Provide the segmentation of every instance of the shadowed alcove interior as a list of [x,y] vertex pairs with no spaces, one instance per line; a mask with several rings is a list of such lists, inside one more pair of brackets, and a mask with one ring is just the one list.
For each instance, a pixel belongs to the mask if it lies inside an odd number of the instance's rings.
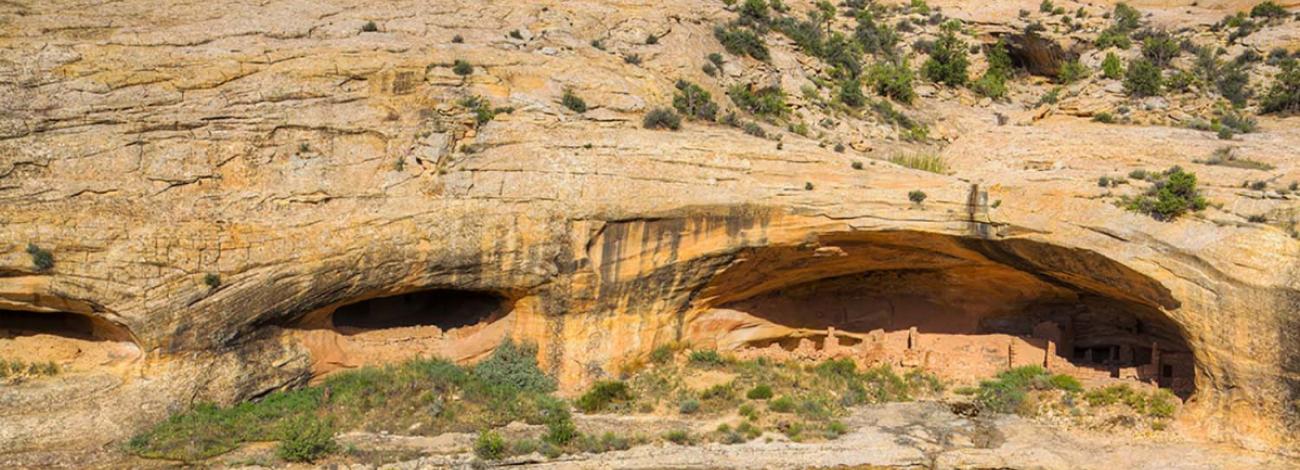
[[716,277],[700,299],[705,312],[696,320],[701,337],[715,338],[720,348],[796,351],[799,347],[821,349],[830,333],[836,346],[855,348],[879,361],[919,365],[957,376],[987,374],[1012,365],[1040,363],[1085,376],[1134,379],[1166,387],[1187,398],[1194,392],[1195,362],[1180,327],[1165,312],[1179,305],[1159,283],[1097,253],[1024,240],[993,241],[913,232],[853,232],[824,236],[814,244],[757,248],[741,254],[739,261]]

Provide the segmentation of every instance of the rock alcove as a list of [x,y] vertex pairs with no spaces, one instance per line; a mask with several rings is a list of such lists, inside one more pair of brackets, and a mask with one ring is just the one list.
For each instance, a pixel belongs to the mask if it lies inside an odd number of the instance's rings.
[[910,232],[852,233],[824,236],[816,243],[794,246],[756,248],[741,254],[739,261],[715,278],[700,302],[703,311],[688,328],[692,341],[709,343],[744,354],[823,358],[850,357],[865,363],[927,368],[949,378],[974,380],[990,376],[1010,366],[1037,364],[1096,382],[1128,380],[1164,387],[1187,399],[1195,392],[1195,360],[1181,329],[1169,313],[1179,305],[1159,283],[1097,253],[1023,240],[995,241]]

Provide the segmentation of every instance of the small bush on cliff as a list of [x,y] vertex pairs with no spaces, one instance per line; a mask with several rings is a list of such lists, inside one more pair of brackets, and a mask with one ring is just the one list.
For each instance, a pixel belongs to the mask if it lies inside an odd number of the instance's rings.
[[956,35],[961,29],[961,23],[954,20],[944,24],[942,28],[943,32],[930,51],[930,58],[923,64],[922,71],[924,76],[932,82],[946,84],[952,86],[964,86],[968,80],[967,69],[969,62],[966,43]]
[[759,384],[747,392],[746,397],[753,400],[765,400],[770,398],[774,395],[771,387],[765,384]]
[[752,85],[738,84],[729,89],[727,94],[738,107],[759,116],[780,116],[785,114],[787,110],[786,95],[779,87],[770,87],[756,88]]
[[694,83],[684,80],[678,80],[675,86],[677,90],[673,99],[673,107],[680,113],[689,118],[712,121],[717,118],[718,106],[713,100],[710,93]]
[[661,107],[650,110],[643,119],[643,126],[648,129],[661,129],[678,130],[681,126],[681,118],[672,109]]
[[1156,96],[1160,94],[1162,89],[1162,79],[1160,69],[1149,61],[1142,59],[1138,59],[1131,62],[1126,72],[1123,84],[1125,92],[1131,96],[1138,97]]
[[769,402],[769,409],[774,412],[779,413],[789,413],[793,411],[795,406],[794,400],[788,396],[781,396]]
[[630,401],[632,397],[627,384],[621,381],[598,381],[575,402],[576,407],[585,413],[593,413],[605,411],[614,406]]
[[709,366],[719,366],[726,363],[726,359],[723,357],[715,350],[696,350],[691,352],[688,357],[689,361],[692,365]]
[[1282,18],[1287,16],[1287,11],[1282,7],[1273,1],[1269,0],[1256,5],[1251,9],[1250,14],[1251,17],[1260,18]]
[[1011,59],[1005,45],[1004,41],[1000,40],[988,50],[988,58],[989,66],[983,75],[972,84],[972,89],[985,96],[995,99],[1000,99],[1005,97],[1007,93],[1007,87],[1006,83],[1011,77],[1013,72]]
[[1082,388],[1074,377],[1050,374],[1040,366],[1022,366],[998,374],[994,379],[982,381],[975,393],[975,405],[981,409],[994,412],[1007,413],[1027,411],[1020,408],[1029,391],[1058,389],[1076,393]]
[[1112,52],[1108,52],[1102,63],[1103,76],[1108,79],[1120,79],[1123,75],[1123,66],[1118,56]]
[[766,62],[770,59],[769,51],[761,36],[750,30],[742,27],[732,26],[718,26],[714,31],[714,35],[729,53],[739,56],[749,56],[755,59]]
[[30,257],[34,266],[38,272],[46,272],[50,270],[54,267],[54,258],[51,252],[41,248],[34,244],[29,243],[26,250]]
[[1090,406],[1099,407],[1121,404],[1126,406],[1138,414],[1154,418],[1167,418],[1172,417],[1176,410],[1179,402],[1178,398],[1166,389],[1160,389],[1150,392],[1146,392],[1134,389],[1127,384],[1121,384],[1090,390],[1082,396]]
[[555,390],[556,382],[540,370],[536,360],[536,348],[528,345],[521,345],[508,341],[503,343],[486,359],[480,362],[474,367],[473,372],[484,391],[499,396],[510,396],[526,393],[548,393]]
[[310,415],[302,415],[286,421],[281,427],[278,446],[276,452],[278,457],[291,462],[310,462],[336,450],[337,446],[334,440],[334,427],[331,421],[323,419]]
[[1179,167],[1174,167],[1157,176],[1146,193],[1134,198],[1123,198],[1120,203],[1129,210],[1146,214],[1160,221],[1170,221],[1190,211],[1199,211],[1206,208],[1208,202],[1200,195],[1195,174],[1186,172]]
[[461,76],[467,76],[473,73],[473,67],[468,61],[458,59],[454,61],[452,69],[455,74]]
[[1170,34],[1166,32],[1158,32],[1148,36],[1143,39],[1142,48],[1142,55],[1153,64],[1161,68],[1167,67],[1173,59],[1181,53],[1181,49],[1177,40]]
[[587,109],[587,104],[582,98],[578,96],[570,89],[565,89],[561,100],[563,105],[570,110],[580,114],[585,112]]
[[484,460],[496,460],[501,458],[504,454],[506,450],[506,444],[504,438],[499,434],[493,431],[484,430],[480,432],[474,446],[474,451],[475,455]]
[[927,197],[926,193],[920,190],[913,190],[908,193],[908,200],[916,204],[922,204]]
[[1264,96],[1261,105],[1261,112],[1268,113],[1293,114],[1300,113],[1300,63],[1295,59],[1286,59],[1281,62],[1279,66],[1281,70],[1277,75],[1274,82]]
[[872,88],[878,95],[890,98],[902,103],[911,103],[915,98],[915,93],[912,85],[913,73],[905,59],[897,60],[882,60],[871,67],[868,75]]

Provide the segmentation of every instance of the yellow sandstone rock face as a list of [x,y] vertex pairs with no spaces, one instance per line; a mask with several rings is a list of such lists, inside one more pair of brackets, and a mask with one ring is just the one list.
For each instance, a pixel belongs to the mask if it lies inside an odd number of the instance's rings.
[[[923,98],[915,109],[932,122],[952,174],[927,173],[889,164],[888,156],[917,148],[866,124],[846,131],[867,139],[844,154],[778,127],[782,143],[718,124],[687,121],[678,132],[642,129],[645,111],[670,104],[678,77],[701,84],[722,103],[727,87],[700,71],[708,52],[722,52],[712,26],[734,16],[719,2],[498,1],[494,2],[122,2],[71,5],[35,0],[0,4],[0,327],[0,358],[59,361],[63,374],[0,386],[0,454],[105,446],[198,401],[229,403],[309,381],[331,371],[427,355],[474,361],[505,338],[537,343],[543,364],[571,391],[674,341],[741,343],[782,338],[797,321],[821,329],[842,309],[908,305],[881,328],[902,329],[928,311],[972,332],[1019,313],[1096,301],[1138,320],[1132,332],[1174,342],[1194,361],[1183,419],[1208,437],[1255,449],[1300,453],[1300,243],[1279,226],[1245,222],[1248,213],[1295,218],[1297,196],[1244,189],[1241,181],[1267,178],[1280,187],[1299,178],[1300,119],[1260,118],[1261,131],[1232,142],[1237,151],[1275,167],[1266,176],[1245,169],[1193,164],[1224,144],[1203,132],[1177,127],[1098,124],[1083,118],[1086,101],[1043,110],[1002,103],[977,103],[967,91],[940,90]],[[1097,178],[1178,166],[1194,169],[1213,208],[1166,223],[1115,206],[1119,195],[1139,193],[1138,183],[1102,189]],[[774,40],[772,65],[727,55],[725,80],[772,79],[794,96],[807,80],[788,45]],[[350,328],[339,315],[352,304],[391,297],[391,302],[425,302],[448,309],[432,324],[374,326],[400,307],[366,303]],[[481,126],[462,100],[479,95],[499,112]],[[559,102],[566,88],[584,98],[590,110],[577,115]],[[819,286],[843,288],[835,298],[781,296]],[[863,276],[895,290],[843,287],[845,276]],[[935,2],[979,20],[981,2]],[[1238,2],[1220,2],[1197,10],[1211,23]],[[37,269],[28,244],[52,253],[53,269]],[[718,314],[727,308],[766,318],[761,325]],[[451,68],[456,59],[471,62],[474,72],[461,78]],[[882,303],[859,303],[852,292],[877,292]],[[916,189],[928,195],[919,205],[907,197]],[[813,105],[792,97],[799,114]]]

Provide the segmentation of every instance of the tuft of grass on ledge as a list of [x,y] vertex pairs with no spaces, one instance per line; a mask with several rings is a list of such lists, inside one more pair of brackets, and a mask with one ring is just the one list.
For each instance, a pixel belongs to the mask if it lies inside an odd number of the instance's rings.
[[889,158],[889,162],[905,167],[940,174],[947,174],[949,170],[947,159],[936,153],[922,152],[909,154],[897,154]]

